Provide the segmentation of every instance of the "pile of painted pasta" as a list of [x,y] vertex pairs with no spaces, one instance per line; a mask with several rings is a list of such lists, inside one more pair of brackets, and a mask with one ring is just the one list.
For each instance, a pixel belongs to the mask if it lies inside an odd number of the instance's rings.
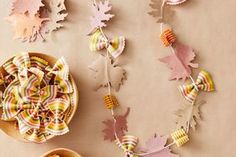
[[15,121],[17,129],[24,138],[29,141],[40,143],[44,142],[50,137],[66,134],[69,130],[65,119],[71,106],[71,96],[74,91],[72,84],[69,78],[69,68],[63,57],[56,61],[53,67],[45,60],[39,57],[33,56],[28,53],[22,53],[5,63],[1,75],[1,107],[2,112],[1,119],[5,121]]

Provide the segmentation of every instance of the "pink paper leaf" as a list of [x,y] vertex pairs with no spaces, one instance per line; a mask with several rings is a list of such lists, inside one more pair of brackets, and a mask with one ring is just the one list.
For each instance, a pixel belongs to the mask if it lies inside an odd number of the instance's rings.
[[[168,137],[166,136],[160,136],[156,134],[153,137],[146,141],[146,148],[142,148],[142,152],[143,151],[146,153],[151,153],[146,155],[144,156],[146,157],[178,157],[178,155],[172,153],[170,148],[165,148],[165,146],[167,142]],[[161,150],[156,152],[155,152],[156,150]]]
[[42,2],[41,1],[43,0],[15,0],[13,3],[12,15],[13,14],[21,14],[28,13],[29,15],[33,15],[37,14],[38,10],[39,12],[40,7],[44,6]]
[[195,58],[196,55],[191,47],[182,44],[176,43],[173,45],[175,52],[175,54],[170,55],[166,57],[159,59],[162,62],[167,64],[167,65],[171,70],[171,75],[169,79],[171,80],[178,79],[176,80],[182,79],[184,80],[190,76],[192,72],[191,70],[191,66],[193,68],[197,68],[198,66],[198,64],[192,62]]
[[[116,121],[116,125],[115,128],[118,138],[121,139],[121,138],[126,134],[124,133],[128,131],[127,120],[128,119],[126,119],[129,114],[130,110],[130,108],[128,108],[126,113],[123,115],[119,115],[115,116]],[[113,119],[109,119],[109,120],[104,121],[101,123],[105,124],[106,128],[103,130],[102,131],[104,134],[104,140],[107,140],[114,141],[115,139],[114,124]]]
[[110,5],[108,0],[107,0],[103,2],[100,1],[98,4],[93,6],[92,8],[93,16],[90,18],[92,30],[96,29],[100,27],[105,27],[107,26],[105,22],[106,21],[108,21],[115,15],[108,13],[111,9],[113,7]]

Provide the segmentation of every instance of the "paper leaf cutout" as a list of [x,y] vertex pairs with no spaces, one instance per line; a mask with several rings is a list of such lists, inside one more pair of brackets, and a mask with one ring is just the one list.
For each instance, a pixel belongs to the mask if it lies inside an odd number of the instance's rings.
[[7,20],[11,22],[14,28],[15,35],[14,38],[18,38],[23,40],[21,41],[27,41],[31,42],[35,40],[37,36],[40,32],[40,30],[42,22],[48,20],[47,18],[41,18],[37,16],[31,16],[24,14],[13,14],[8,17],[7,16]]
[[158,23],[171,21],[171,19],[172,19],[174,15],[174,11],[172,10],[171,6],[167,6],[165,5],[163,9],[164,9],[163,12],[163,17],[161,16],[161,12],[162,0],[151,0],[151,3],[148,5],[154,10],[147,13],[155,18],[157,18],[157,21]]
[[[100,88],[101,87],[107,87],[108,83],[107,84],[106,73],[106,67],[105,69],[106,58],[102,56],[100,56],[90,67],[89,65],[90,70],[94,71],[93,72],[93,76],[96,82],[95,84],[95,88],[96,90]],[[126,78],[126,73],[124,69],[120,67],[109,58],[107,62],[108,66],[107,66],[110,83],[111,87],[112,87],[117,91],[119,90],[120,86],[121,85],[123,84],[123,80],[127,79]]]
[[192,71],[191,72],[191,67],[196,68],[198,67],[198,64],[192,62],[195,58],[196,55],[195,54],[192,48],[188,46],[181,44],[177,43],[175,44],[174,45],[175,53],[169,56],[159,59],[162,62],[167,64],[167,65],[171,70],[171,75],[169,79],[170,80],[178,79],[176,80],[182,79],[184,80],[190,76]]
[[109,3],[109,0],[105,0],[104,2],[100,1],[99,2],[98,4],[93,6],[92,9],[93,15],[90,19],[90,23],[91,23],[92,30],[96,29],[100,27],[103,28],[101,27],[105,27],[107,26],[105,22],[105,21],[109,21],[114,15],[109,13],[109,11],[110,11],[112,7]]
[[49,18],[50,20],[44,23],[42,30],[42,34],[43,33],[51,32],[63,27],[63,23],[62,25],[61,22],[64,21],[68,14],[69,13],[65,13],[66,9],[64,2],[66,0],[45,0],[45,5],[47,9],[45,11],[45,9],[41,11],[42,16],[45,17]]
[[156,134],[155,133],[154,137],[150,138],[147,142],[146,140],[146,148],[142,148],[142,151],[149,153],[147,152],[153,152],[157,150],[161,150],[160,151],[146,155],[144,156],[147,157],[178,157],[178,155],[172,153],[170,148],[164,148],[167,143],[168,137],[166,136],[160,136]]
[[31,42],[36,40],[37,38],[41,38],[45,40],[44,36],[48,33],[49,33],[62,27],[61,21],[64,21],[66,16],[69,14],[65,13],[66,9],[64,2],[66,0],[14,0],[13,5],[12,13],[10,15],[10,19],[8,16],[8,20],[12,23],[15,28],[15,38],[19,38],[23,40],[23,41],[27,41]]
[[41,1],[43,0],[15,0],[13,3],[12,15],[13,14],[23,14],[27,13],[32,16],[36,15],[40,8],[40,7],[44,6],[42,2]]
[[186,128],[188,125],[189,123],[190,128],[193,128],[191,129],[196,130],[197,121],[201,119],[200,112],[200,106],[204,104],[205,103],[207,102],[203,101],[201,102],[200,102],[194,105],[190,104],[188,104],[184,105],[182,109],[180,109],[175,113],[177,116],[176,123],[178,128]]
[[[124,115],[119,115],[115,116],[116,122],[116,132],[119,139],[120,139],[125,135],[126,134],[124,133],[128,131],[127,120],[128,119],[126,119],[129,114],[130,110],[130,109],[129,107]],[[113,119],[111,119],[101,122],[106,126],[104,130],[101,131],[104,133],[104,140],[108,140],[113,141],[115,140],[114,125],[114,123]]]

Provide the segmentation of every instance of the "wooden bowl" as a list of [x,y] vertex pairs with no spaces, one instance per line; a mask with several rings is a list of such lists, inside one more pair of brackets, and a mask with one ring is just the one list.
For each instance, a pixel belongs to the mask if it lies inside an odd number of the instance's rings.
[[63,148],[56,148],[58,149],[49,150],[51,151],[47,152],[40,157],[49,157],[53,155],[59,155],[61,157],[83,157],[81,156],[77,153],[76,152],[69,149]]
[[[77,87],[75,82],[71,74],[70,74],[69,78],[72,84],[74,91],[70,96],[71,98],[71,103],[70,107],[67,111],[65,119],[65,121],[68,125],[69,124],[76,112],[78,106],[79,96]],[[15,121],[4,121],[0,120],[0,129],[8,135],[18,140],[19,140],[27,142],[30,142],[26,140],[23,137],[16,128],[15,123]],[[35,56],[41,58],[45,60],[49,63],[49,65],[53,66],[57,60],[57,58],[41,53],[31,52],[29,52],[30,57],[31,56]],[[3,76],[7,74],[7,73],[1,65],[0,70],[2,72]],[[52,135],[48,135],[50,136],[47,136],[47,140],[48,140],[54,137],[56,137]],[[7,61],[13,60],[14,57],[13,57]],[[2,112],[2,110],[0,110],[0,115]]]

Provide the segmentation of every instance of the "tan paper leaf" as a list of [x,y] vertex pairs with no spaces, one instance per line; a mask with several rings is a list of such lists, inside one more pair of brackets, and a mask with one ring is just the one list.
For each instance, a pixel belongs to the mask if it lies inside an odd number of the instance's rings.
[[30,16],[26,14],[13,14],[6,18],[13,25],[15,34],[14,36],[15,40],[17,38],[24,40],[22,41],[27,41],[31,42],[36,40],[37,36],[40,32],[40,30],[42,22],[48,20],[47,18],[40,18],[38,15],[34,16]]
[[14,0],[13,4],[12,13],[13,14],[22,14],[27,13],[32,16],[36,15],[40,8],[40,7],[44,6],[42,2],[41,1],[43,0]]
[[69,13],[65,13],[66,9],[64,0],[44,0],[45,5],[47,9],[40,12],[43,12],[43,17],[46,17],[50,19],[49,21],[45,22],[46,23],[42,26],[47,28],[41,28],[44,30],[48,30],[43,32],[45,33],[48,32],[52,33],[51,32],[56,30],[64,26],[60,23],[65,20],[65,19],[68,14]]
[[162,0],[151,0],[150,4],[148,5],[154,10],[147,13],[155,18],[157,18],[157,23],[165,22],[169,22],[172,18],[174,16],[174,12],[171,7],[172,6],[166,5],[164,6],[164,10],[163,12],[164,14],[162,18],[161,13]]
[[[93,72],[93,75],[96,82],[95,84],[95,88],[96,90],[100,88],[101,87],[107,87],[108,83],[107,85],[106,70],[106,65],[105,67],[106,59],[106,58],[102,56],[100,56],[90,67],[89,65],[90,70],[94,71]],[[117,91],[119,90],[120,86],[121,85],[123,84],[123,80],[127,79],[126,78],[126,73],[124,69],[120,67],[115,63],[114,64],[113,60],[109,59],[107,63],[109,65],[107,66],[109,78],[112,89],[113,88]]]
[[201,119],[200,112],[200,106],[206,103],[205,101],[202,101],[194,105],[189,104],[185,104],[182,108],[182,109],[177,110],[175,114],[177,115],[176,123],[179,129],[180,128],[186,128],[188,125],[189,123],[189,127],[193,129],[194,130],[196,130],[196,126],[198,121],[199,120]]

